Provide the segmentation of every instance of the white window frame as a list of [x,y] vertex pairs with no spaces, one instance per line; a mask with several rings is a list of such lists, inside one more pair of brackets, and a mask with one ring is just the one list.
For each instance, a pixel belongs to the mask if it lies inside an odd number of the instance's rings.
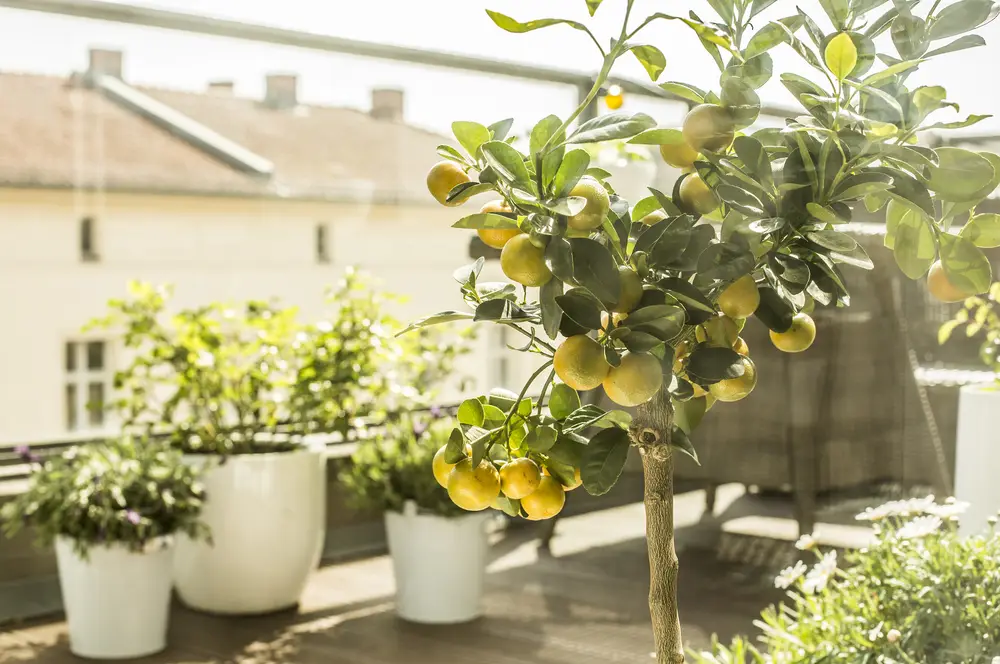
[[[70,433],[106,431],[109,427],[109,414],[105,408],[112,397],[114,371],[113,352],[113,345],[109,339],[98,337],[72,337],[65,340],[62,347],[62,378],[60,386],[63,409],[63,430]],[[92,383],[99,383],[103,385],[104,408],[101,414],[101,422],[96,425],[90,423],[89,388]],[[103,345],[101,369],[89,369],[87,359],[88,344],[99,343]],[[75,385],[74,407],[76,427],[70,427],[69,416],[68,385]],[[70,372],[67,361],[70,351],[74,357],[74,368]]]

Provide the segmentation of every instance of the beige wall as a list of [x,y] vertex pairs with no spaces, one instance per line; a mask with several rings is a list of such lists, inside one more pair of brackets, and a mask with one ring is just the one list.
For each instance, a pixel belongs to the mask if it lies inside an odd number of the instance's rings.
[[[431,206],[370,206],[349,204],[110,194],[99,196],[52,191],[0,190],[0,393],[0,444],[63,436],[63,343],[79,336],[80,325],[104,311],[106,300],[124,294],[129,279],[176,284],[176,303],[184,305],[220,300],[278,297],[284,302],[300,306],[308,319],[321,313],[323,287],[336,281],[345,267],[355,264],[379,278],[386,289],[411,298],[395,312],[406,319],[463,305],[451,273],[467,260],[470,233],[448,227],[465,211]],[[96,218],[98,263],[80,261],[78,220],[87,214]],[[489,335],[481,333],[478,351],[465,367],[483,383],[487,377]],[[314,235],[316,223],[328,221],[331,263],[316,262]],[[515,358],[512,372],[519,376],[536,358],[523,358],[523,365]],[[491,264],[486,271],[499,278],[499,267]]]

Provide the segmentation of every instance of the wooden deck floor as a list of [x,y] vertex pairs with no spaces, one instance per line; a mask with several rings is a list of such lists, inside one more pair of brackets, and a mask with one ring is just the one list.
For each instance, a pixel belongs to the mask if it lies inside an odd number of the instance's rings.
[[[649,663],[652,644],[646,605],[648,577],[641,505],[630,505],[562,520],[550,553],[539,552],[535,529],[518,529],[503,536],[495,546],[488,576],[484,618],[460,627],[430,627],[407,624],[393,615],[391,562],[384,556],[324,567],[315,575],[297,611],[255,618],[223,618],[201,615],[178,607],[174,610],[169,651],[140,661],[152,664],[546,664]],[[686,544],[696,529],[696,515],[679,521],[682,571],[680,590],[686,641],[696,647],[704,646],[714,631],[724,638],[751,629],[751,622],[765,603],[777,598],[766,579],[739,566],[718,562],[711,551]],[[0,663],[35,662],[42,664],[66,664],[77,661],[68,651],[64,623],[58,618],[0,632]],[[692,495],[692,510],[699,497]]]

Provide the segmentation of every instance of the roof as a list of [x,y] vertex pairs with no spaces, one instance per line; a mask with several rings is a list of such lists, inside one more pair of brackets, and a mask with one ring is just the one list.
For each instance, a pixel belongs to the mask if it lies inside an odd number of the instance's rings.
[[114,101],[98,89],[83,85],[81,80],[29,74],[0,73],[0,165],[0,186],[13,187],[91,188],[102,187],[111,191],[125,191],[327,199],[355,198],[373,189],[378,202],[429,201],[424,182],[425,171],[439,159],[434,149],[447,138],[403,123],[374,118],[361,111],[344,108],[302,105],[292,109],[273,109],[254,99],[148,88],[134,88],[274,164],[273,175],[263,176],[237,168],[175,132]]

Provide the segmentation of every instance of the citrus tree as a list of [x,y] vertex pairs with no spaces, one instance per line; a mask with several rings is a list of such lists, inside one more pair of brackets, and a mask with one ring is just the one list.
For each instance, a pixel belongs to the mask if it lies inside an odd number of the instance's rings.
[[[475,230],[486,244],[501,250],[500,265],[509,282],[480,281],[483,259],[454,273],[469,311],[445,311],[413,323],[414,328],[462,319],[508,326],[525,337],[519,351],[538,355],[540,365],[517,395],[497,390],[462,403],[458,426],[434,460],[434,473],[457,505],[471,511],[492,507],[531,519],[551,518],[562,509],[566,492],[581,484],[592,494],[604,494],[616,483],[632,445],[642,454],[651,580],[650,600],[658,663],[683,662],[676,592],[678,563],[673,540],[672,470],[675,451],[697,456],[691,433],[712,406],[745,398],[755,387],[758,370],[739,334],[748,317],[758,318],[782,352],[803,352],[815,339],[811,307],[849,305],[842,269],[872,269],[872,262],[852,236],[840,230],[863,204],[871,214],[885,210],[887,243],[903,273],[914,279],[927,275],[929,291],[944,302],[987,291],[992,268],[980,248],[1000,245],[1000,217],[976,214],[975,207],[1000,183],[1000,157],[951,147],[929,148],[919,142],[920,131],[970,126],[987,116],[935,122],[932,115],[959,110],[941,86],[913,86],[909,78],[926,59],[985,44],[982,37],[966,34],[995,17],[999,7],[990,0],[960,0],[943,8],[938,0],[925,12],[919,0],[820,0],[827,17],[815,20],[800,10],[770,23],[760,16],[775,0],[707,0],[712,19],[656,13],[640,20],[632,16],[633,0],[625,0],[621,32],[605,43],[582,22],[554,17],[521,22],[491,10],[488,15],[500,28],[516,34],[563,24],[593,39],[602,66],[587,97],[568,117],[546,116],[536,123],[525,146],[507,135],[513,121],[453,123],[460,150],[445,144],[426,181],[431,193],[443,205],[458,206],[477,194],[492,193],[497,198],[453,225]],[[662,50],[642,40],[643,27],[658,21],[677,21],[692,29],[721,73],[709,90],[684,82],[661,82],[663,90],[692,103],[680,129],[659,126],[650,115],[613,112],[573,125],[600,93],[618,59],[634,56],[655,81],[667,67]],[[669,193],[652,189],[648,197],[630,203],[617,196],[608,173],[592,166],[585,145],[615,140],[658,147],[664,161],[685,171]],[[757,91],[773,76],[772,48],[792,48],[814,75],[780,74],[780,81],[802,111],[778,129],[751,130],[761,110]],[[582,404],[578,392],[601,387],[620,410]],[[591,16],[603,1],[586,0]]]

